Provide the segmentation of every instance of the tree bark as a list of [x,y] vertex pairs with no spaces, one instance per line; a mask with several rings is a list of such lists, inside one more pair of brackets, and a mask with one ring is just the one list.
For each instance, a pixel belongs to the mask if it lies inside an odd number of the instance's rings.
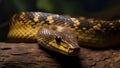
[[2,42],[4,43],[0,43],[0,68],[120,68],[120,49],[114,49],[98,50],[86,48],[81,47],[79,56],[67,56],[54,52],[47,50],[43,48],[36,43],[6,43]]

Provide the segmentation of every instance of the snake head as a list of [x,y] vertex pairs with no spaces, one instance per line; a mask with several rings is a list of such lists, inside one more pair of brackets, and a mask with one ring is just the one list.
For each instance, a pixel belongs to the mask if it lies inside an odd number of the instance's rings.
[[51,25],[42,25],[44,26],[40,27],[40,29],[37,34],[37,40],[39,44],[48,49],[54,51],[67,55],[78,55],[79,53],[80,48],[78,44],[77,35],[69,28],[63,27],[65,26]]

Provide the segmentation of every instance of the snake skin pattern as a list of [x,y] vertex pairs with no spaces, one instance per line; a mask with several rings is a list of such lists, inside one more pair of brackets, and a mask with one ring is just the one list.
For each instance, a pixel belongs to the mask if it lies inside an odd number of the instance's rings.
[[10,25],[10,30],[8,34],[8,38],[13,41],[16,42],[32,42],[37,40],[40,45],[50,50],[51,50],[62,53],[68,55],[75,55],[79,54],[80,46],[79,48],[79,44],[81,46],[95,48],[103,48],[116,47],[119,43],[120,45],[120,20],[108,21],[101,20],[87,19],[83,18],[85,17],[76,18],[68,17],[60,15],[48,13],[38,12],[21,12],[19,13],[14,15],[12,18]]

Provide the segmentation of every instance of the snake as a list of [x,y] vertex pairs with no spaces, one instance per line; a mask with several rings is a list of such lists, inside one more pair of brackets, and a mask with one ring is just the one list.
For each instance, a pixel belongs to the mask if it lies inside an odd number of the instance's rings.
[[78,55],[80,52],[80,46],[84,47],[93,48],[104,48],[115,47],[119,46],[120,42],[120,20],[104,21],[106,20],[96,20],[92,18],[79,17],[75,18],[75,17],[66,16],[58,14],[47,13],[43,12],[21,12],[14,14],[10,22],[10,27],[8,35],[8,39],[10,39],[10,41],[19,42],[32,42],[34,41],[41,45],[43,47],[49,50],[57,52],[63,54],[71,56]]

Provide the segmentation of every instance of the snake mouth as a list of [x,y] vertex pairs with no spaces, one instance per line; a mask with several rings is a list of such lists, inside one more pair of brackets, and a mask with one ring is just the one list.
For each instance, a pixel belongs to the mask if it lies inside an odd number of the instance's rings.
[[68,56],[75,56],[79,55],[80,51],[80,48],[66,48],[63,50],[58,48],[52,47],[48,47],[52,49],[51,50],[55,51]]
[[80,48],[69,48],[68,53],[68,55],[73,56],[75,56],[79,54],[80,52]]
[[77,56],[80,52],[80,47],[66,47],[63,45],[62,45],[58,47],[51,46],[48,48],[52,48],[52,50],[60,53],[68,56]]

